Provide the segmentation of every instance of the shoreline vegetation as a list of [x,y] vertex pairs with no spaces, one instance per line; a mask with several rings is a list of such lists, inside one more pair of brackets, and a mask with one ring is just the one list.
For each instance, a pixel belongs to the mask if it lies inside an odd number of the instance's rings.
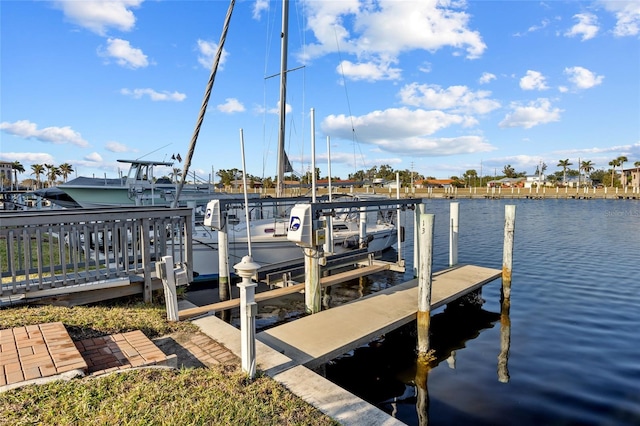
[[[282,385],[265,375],[258,374],[250,383],[238,363],[203,368],[157,369],[132,369],[113,374],[69,380],[56,380],[44,384],[30,385],[0,393],[0,425],[30,425],[35,424],[58,425],[81,424],[91,425],[118,424],[139,425],[250,424],[315,425],[337,425],[337,423],[289,391]],[[13,307],[0,310],[0,329],[4,329],[48,322],[63,322],[73,341],[140,329],[148,338],[153,339],[174,333],[198,333],[198,327],[189,322],[167,322],[164,303],[145,304],[133,298],[88,306],[65,307],[51,306]]]
[[[400,198],[449,198],[484,199],[488,198],[523,199],[631,199],[640,200],[640,189],[629,186],[625,188],[617,187],[584,187],[580,188],[542,187],[537,188],[509,187],[455,187],[413,188],[402,186],[400,192]],[[382,187],[355,187],[335,185],[332,190],[334,194],[339,193],[368,194],[387,195],[391,198],[395,198],[397,194],[396,188]],[[284,196],[302,196],[310,194],[310,188],[286,188]],[[259,194],[263,197],[274,197],[274,191],[270,189],[261,189],[255,188],[248,191],[253,194]],[[328,195],[328,188],[319,186],[316,190],[318,196]],[[242,194],[242,190],[232,189],[228,193]]]

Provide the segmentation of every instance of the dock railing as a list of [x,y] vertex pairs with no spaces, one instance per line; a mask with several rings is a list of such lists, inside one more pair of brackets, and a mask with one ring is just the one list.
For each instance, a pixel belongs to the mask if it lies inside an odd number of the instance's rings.
[[151,300],[152,277],[155,273],[154,262],[169,254],[184,268],[188,282],[193,281],[192,248],[192,212],[191,208],[137,207],[133,208],[75,209],[48,211],[26,211],[0,214],[0,263],[2,280],[1,295],[3,299],[20,297],[25,298],[43,296],[70,291],[92,290],[116,282],[144,281],[143,289],[145,301]]

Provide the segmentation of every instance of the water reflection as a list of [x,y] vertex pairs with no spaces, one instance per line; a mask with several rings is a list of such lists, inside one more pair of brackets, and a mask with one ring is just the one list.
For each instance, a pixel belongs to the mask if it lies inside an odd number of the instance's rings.
[[498,356],[498,366],[497,370],[498,376],[498,380],[502,383],[508,383],[510,379],[508,368],[508,361],[510,344],[511,330],[511,323],[509,314],[510,308],[510,298],[502,298],[501,303],[500,326],[501,326],[500,335],[500,352]]
[[[415,351],[417,339],[416,323],[412,323],[394,331],[375,341],[327,364],[326,369],[327,378],[392,415],[398,411],[400,405],[415,405],[420,425],[426,425],[428,421],[429,402],[428,379],[430,371],[442,362],[447,362],[449,368],[456,368],[456,352],[465,347],[467,342],[477,337],[483,330],[491,328],[499,321],[508,336],[508,328],[503,327],[504,323],[508,324],[508,308],[500,314],[488,311],[476,305],[466,305],[456,306],[450,305],[441,312],[433,315],[431,319],[430,347],[434,350],[431,362],[419,362]],[[500,354],[499,371],[505,372],[508,353],[508,346]],[[509,338],[502,340],[508,345]]]

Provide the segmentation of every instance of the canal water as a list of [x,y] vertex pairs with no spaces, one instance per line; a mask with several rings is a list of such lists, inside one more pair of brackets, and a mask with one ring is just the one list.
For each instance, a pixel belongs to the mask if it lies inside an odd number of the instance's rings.
[[[482,289],[482,307],[446,307],[432,312],[431,343],[436,359],[428,368],[416,363],[416,326],[408,325],[328,363],[325,368],[327,378],[382,409],[408,425],[438,425],[461,424],[486,425],[640,425],[640,202],[628,200],[471,200],[459,199],[459,262],[501,268],[505,204],[516,204],[516,217],[512,287],[510,306],[500,303],[500,279]],[[406,241],[402,250],[407,263],[407,274],[384,272],[334,287],[331,292],[333,306],[413,278],[412,212],[405,212]],[[433,270],[437,271],[448,266],[448,232],[450,200],[425,200],[428,213],[435,213]],[[303,315],[304,299],[297,295],[262,307],[258,327],[264,328]],[[194,299],[203,298],[205,289],[193,293]],[[384,255],[391,260],[398,254],[392,249]]]

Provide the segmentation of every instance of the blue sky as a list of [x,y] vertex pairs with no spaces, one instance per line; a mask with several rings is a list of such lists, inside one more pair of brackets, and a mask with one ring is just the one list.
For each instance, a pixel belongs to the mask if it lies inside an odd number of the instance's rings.
[[[531,174],[542,160],[553,173],[559,160],[569,158],[576,168],[579,159],[592,161],[599,168],[609,169],[608,162],[623,154],[632,162],[640,160],[640,1],[536,1],[290,0],[288,69],[305,66],[288,74],[286,149],[297,172],[311,170],[311,108],[315,111],[316,165],[327,175],[327,136],[330,140],[332,175],[344,178],[355,171],[383,164],[441,178],[459,175],[470,169],[498,175],[506,164]],[[82,1],[0,1],[0,161],[20,161],[27,170],[19,179],[29,178],[31,164],[71,164],[79,175],[116,177],[120,159],[169,160],[174,153],[186,158],[229,3],[225,1],[86,0]],[[237,0],[224,51],[190,169],[204,178],[219,169],[241,168],[240,128],[244,136],[247,172],[255,176],[276,176],[278,77],[280,58],[281,1]]]

